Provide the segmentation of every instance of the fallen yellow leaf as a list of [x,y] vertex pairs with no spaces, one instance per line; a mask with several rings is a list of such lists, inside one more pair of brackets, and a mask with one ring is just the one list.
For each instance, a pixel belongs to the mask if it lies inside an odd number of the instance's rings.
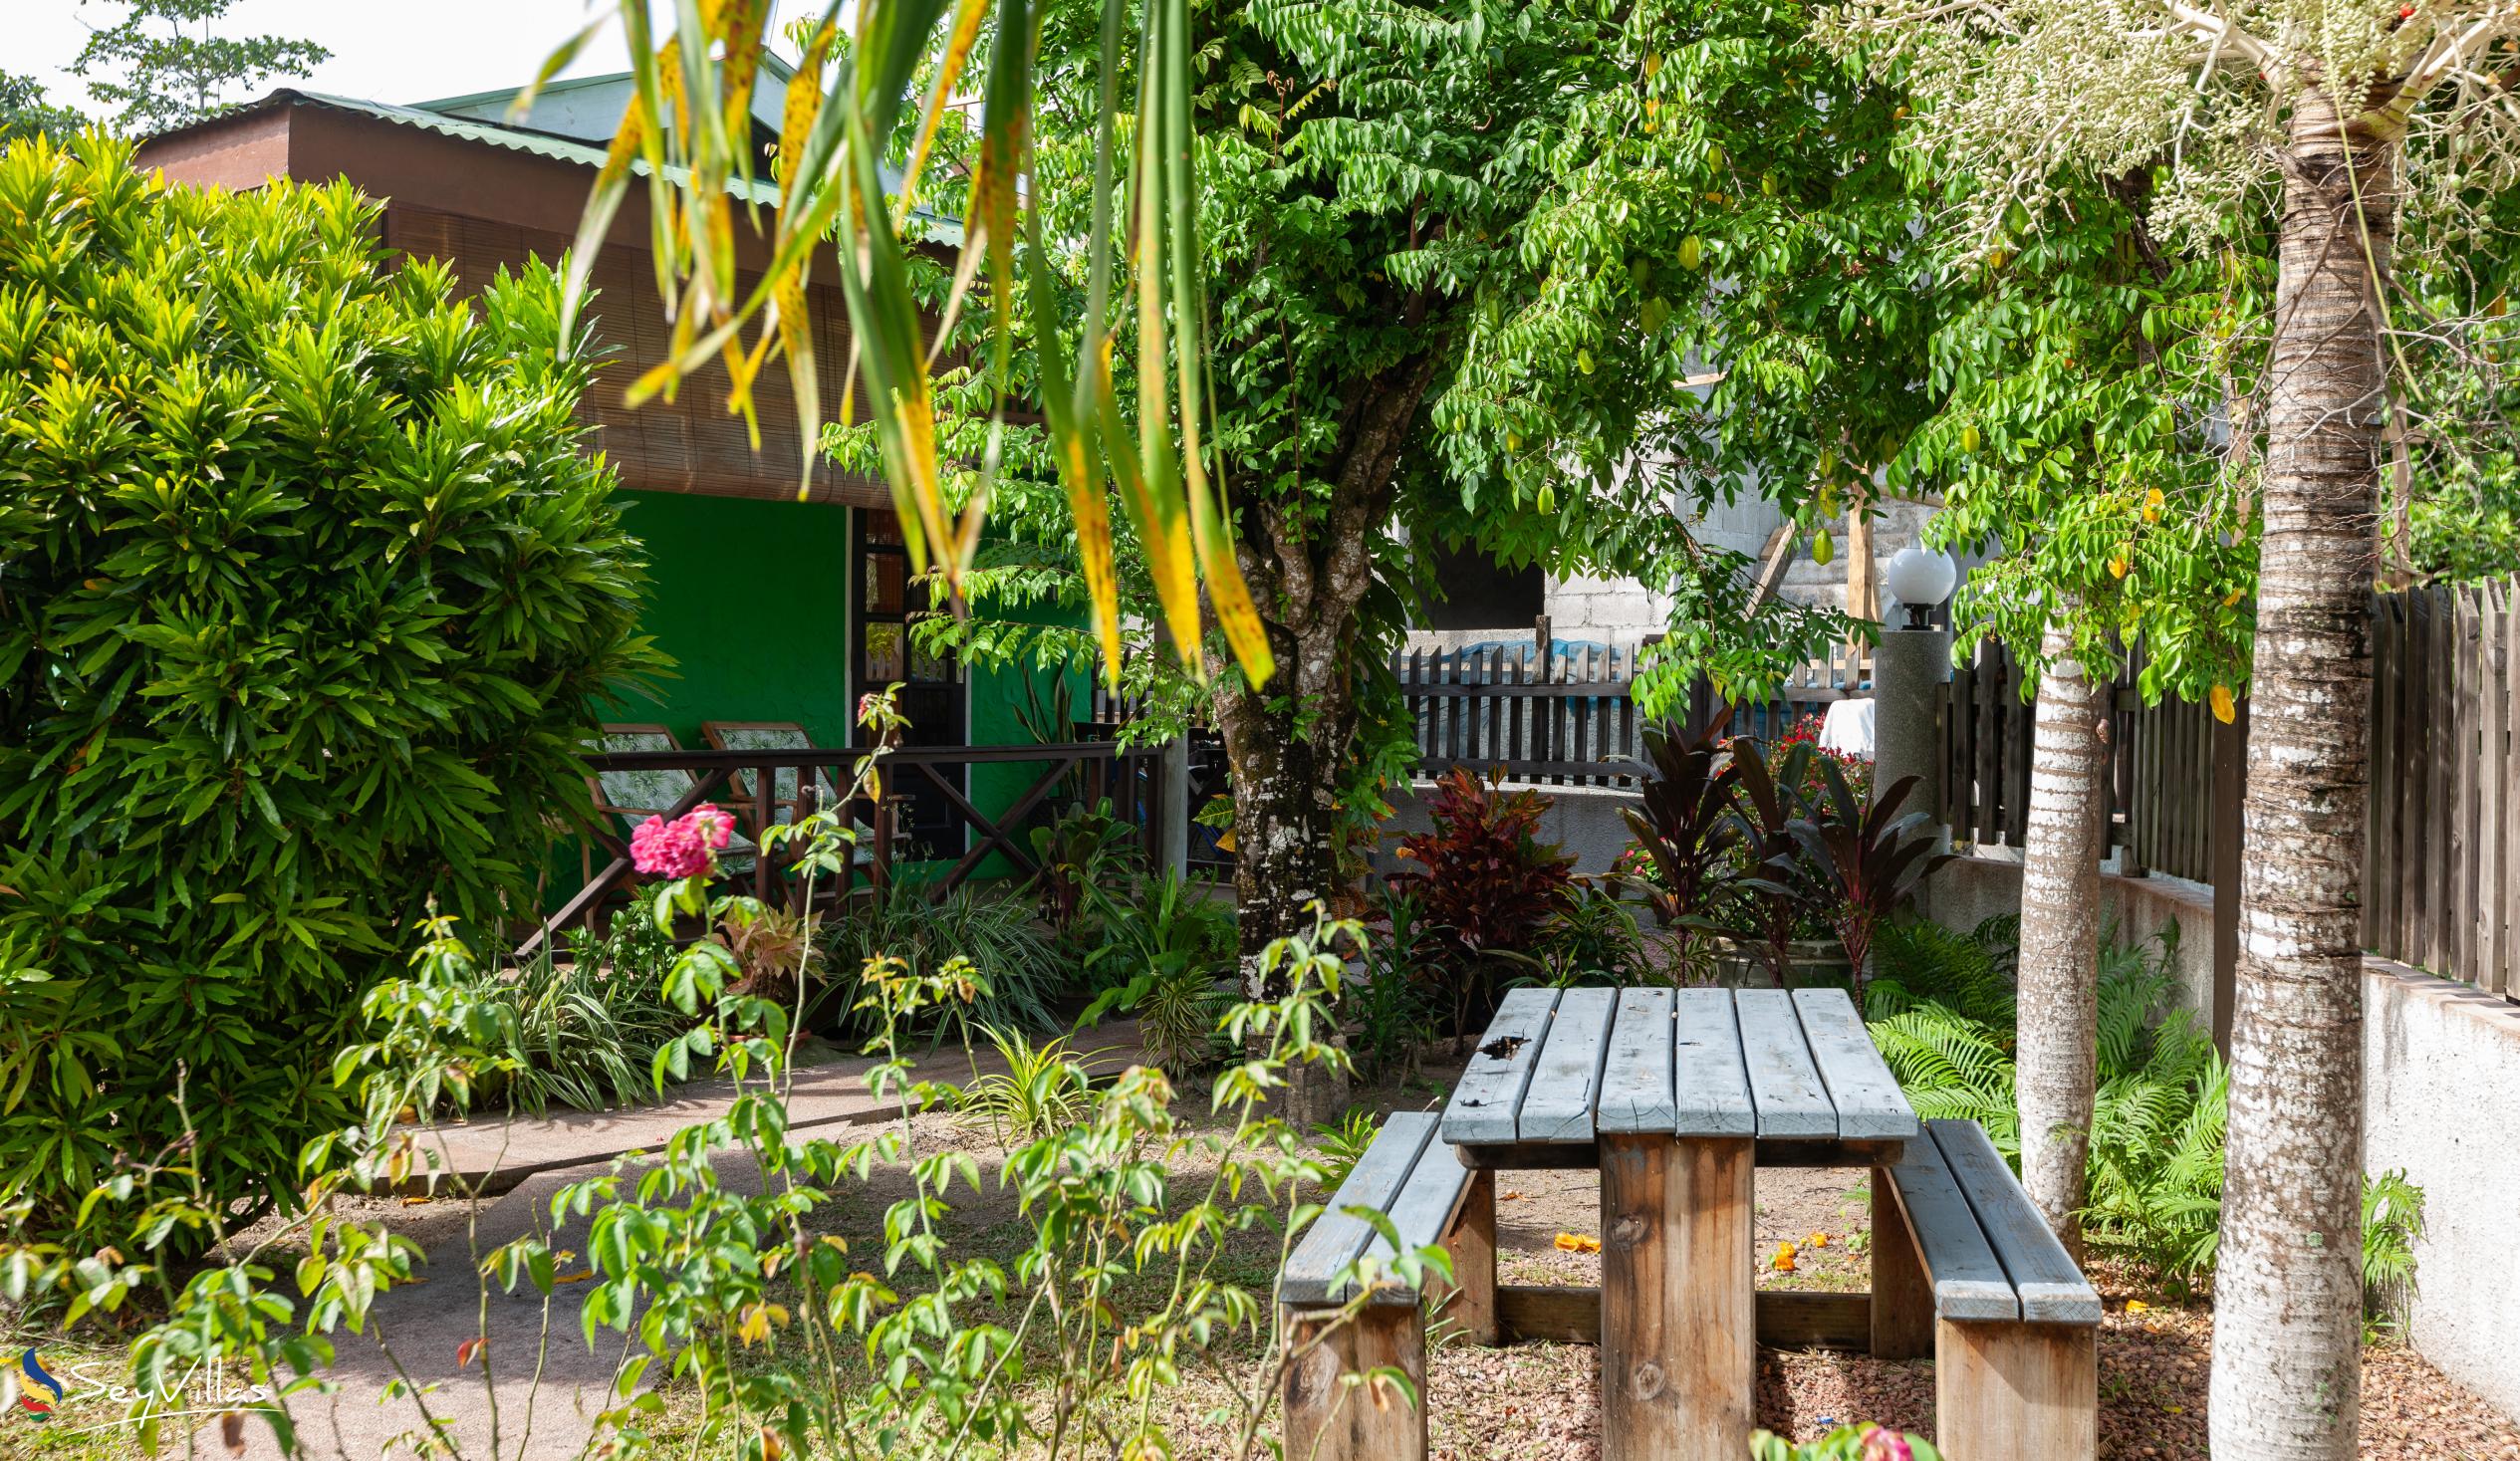
[[2126,1312],[2133,1314],[2146,1312],[2150,1307],[2141,1300],[2129,1300],[2126,1306]]
[[1772,1258],[1772,1266],[1776,1272],[1794,1272],[1796,1268],[1797,1247],[1792,1242],[1780,1242]]
[[1829,1245],[1830,1237],[1826,1232],[1816,1231],[1806,1236],[1805,1245],[1814,1248],[1825,1248]]
[[1553,1246],[1563,1251],[1582,1253],[1598,1253],[1601,1249],[1601,1241],[1596,1237],[1563,1232],[1556,1235]]
[[558,1276],[552,1281],[556,1284],[565,1285],[589,1281],[594,1277],[590,1269],[575,1272]]
[[1506,1201],[1522,1199],[1523,1195],[1519,1190],[1506,1190],[1500,1194],[1499,1200]]

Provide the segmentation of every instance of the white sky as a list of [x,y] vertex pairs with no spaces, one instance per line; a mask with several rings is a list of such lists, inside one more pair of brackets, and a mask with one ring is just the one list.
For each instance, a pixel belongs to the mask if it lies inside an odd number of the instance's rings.
[[[216,31],[227,36],[272,34],[314,41],[332,50],[334,57],[301,82],[272,82],[227,100],[244,102],[281,84],[384,103],[406,104],[525,84],[548,54],[605,7],[578,0],[237,0]],[[94,113],[102,110],[69,68],[91,29],[117,24],[126,8],[117,0],[0,0],[0,69],[36,76],[52,101]],[[590,43],[568,75],[597,74],[625,69],[624,46],[617,26]],[[799,15],[821,14],[821,0],[775,0],[774,37]],[[656,5],[658,26],[670,27],[671,4]]]

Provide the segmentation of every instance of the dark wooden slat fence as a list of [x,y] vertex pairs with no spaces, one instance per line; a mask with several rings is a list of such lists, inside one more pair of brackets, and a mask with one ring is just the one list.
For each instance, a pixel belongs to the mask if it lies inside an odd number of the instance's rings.
[[2520,578],[2496,583],[2376,596],[2374,604],[2370,828],[2365,864],[2364,944],[2383,956],[2471,982],[2484,991],[2520,998],[2520,791],[2511,784],[2520,769],[2513,738],[2520,729]]
[[[2375,596],[2372,605],[2373,665],[2369,831],[2364,872],[2364,944],[2375,953],[2520,999],[2520,579]],[[2206,707],[2177,702],[2142,707],[2130,676],[2120,682],[2112,730],[2113,843],[2129,874],[2159,871],[2208,883],[2233,881],[2239,862],[2228,840],[2241,788],[2217,784],[2243,772],[2239,727],[2218,725]],[[2032,722],[2018,668],[2000,646],[1988,644],[1953,672],[1944,718],[1945,820],[1956,838],[1982,845],[2022,846]]]

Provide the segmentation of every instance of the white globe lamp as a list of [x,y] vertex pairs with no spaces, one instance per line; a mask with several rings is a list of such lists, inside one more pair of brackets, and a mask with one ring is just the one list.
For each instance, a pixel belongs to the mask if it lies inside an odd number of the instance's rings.
[[1945,552],[1910,546],[1896,553],[1886,568],[1884,584],[1906,611],[1910,630],[1926,628],[1931,610],[1949,598],[1957,582],[1957,568],[1953,559]]

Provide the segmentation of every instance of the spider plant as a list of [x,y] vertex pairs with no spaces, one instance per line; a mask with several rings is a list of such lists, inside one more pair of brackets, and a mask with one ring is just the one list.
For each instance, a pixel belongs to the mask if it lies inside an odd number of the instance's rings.
[[1005,1069],[979,1075],[951,1098],[952,1109],[969,1125],[985,1125],[1003,1149],[1026,1145],[1077,1124],[1086,1113],[1093,1095],[1083,1067],[1064,1036],[1036,1044],[1021,1031],[995,1025],[982,1027]]

